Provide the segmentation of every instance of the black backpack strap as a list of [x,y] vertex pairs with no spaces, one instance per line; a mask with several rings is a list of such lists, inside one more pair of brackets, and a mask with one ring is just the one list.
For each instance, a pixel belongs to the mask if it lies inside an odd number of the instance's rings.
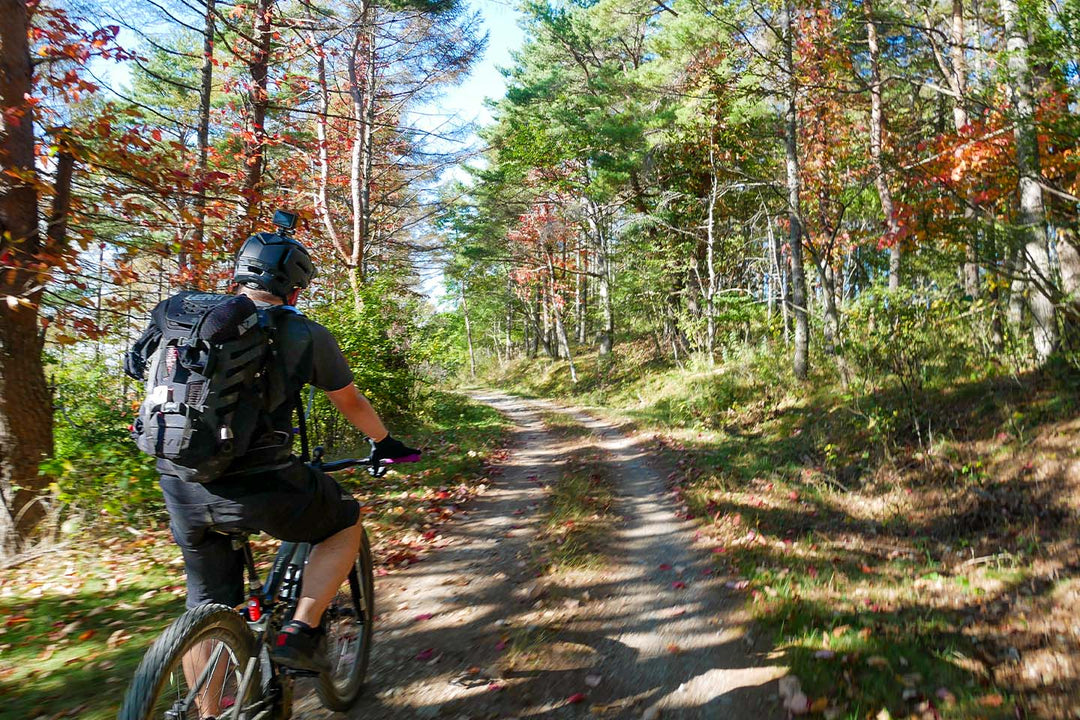
[[298,424],[301,440],[301,461],[306,463],[310,461],[309,446],[306,423],[305,413],[302,400],[302,394],[300,388],[295,393],[294,400],[298,417]]
[[149,357],[155,352],[162,338],[162,333],[156,323],[151,322],[140,337],[124,356],[124,370],[127,375],[138,380],[144,379]]

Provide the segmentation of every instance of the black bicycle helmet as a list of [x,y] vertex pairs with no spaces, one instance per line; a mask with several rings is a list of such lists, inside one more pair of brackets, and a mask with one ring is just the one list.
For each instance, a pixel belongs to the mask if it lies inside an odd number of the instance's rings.
[[234,282],[247,287],[264,290],[284,299],[294,290],[306,288],[316,273],[309,252],[299,241],[285,235],[267,232],[260,232],[248,238],[241,247],[235,259]]

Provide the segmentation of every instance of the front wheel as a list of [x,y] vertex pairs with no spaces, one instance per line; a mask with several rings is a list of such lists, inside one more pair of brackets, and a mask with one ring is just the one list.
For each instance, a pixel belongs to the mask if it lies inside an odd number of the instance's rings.
[[320,675],[316,691],[325,708],[337,711],[347,711],[359,698],[364,685],[372,642],[374,610],[373,563],[368,534],[363,530],[358,556],[351,571],[324,614],[323,625],[327,634],[327,651],[332,671]]
[[232,608],[219,604],[205,604],[186,612],[169,626],[144,656],[128,689],[117,720],[198,720],[202,718],[231,716],[238,704],[241,708],[240,718],[250,718],[251,714],[243,712],[260,689],[257,662],[250,662],[254,656],[254,638],[241,616]]

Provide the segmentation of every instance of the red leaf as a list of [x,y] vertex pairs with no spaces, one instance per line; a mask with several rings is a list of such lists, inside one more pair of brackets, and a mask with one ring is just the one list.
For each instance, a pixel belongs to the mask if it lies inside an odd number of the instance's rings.
[[675,589],[684,589],[686,586],[684,582],[682,581],[674,581],[671,586]]
[[580,703],[587,699],[584,693],[579,692],[571,695],[566,700],[567,704],[573,704]]
[[416,655],[416,659],[422,661],[426,661],[431,659],[435,654],[434,648],[428,648],[423,650],[422,650]]

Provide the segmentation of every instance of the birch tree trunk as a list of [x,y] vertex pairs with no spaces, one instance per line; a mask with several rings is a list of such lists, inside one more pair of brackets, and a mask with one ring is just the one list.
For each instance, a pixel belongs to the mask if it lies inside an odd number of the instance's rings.
[[889,251],[889,290],[894,291],[900,287],[901,258],[901,249],[897,240],[899,228],[887,173],[882,158],[884,138],[884,127],[880,57],[880,50],[872,0],[863,0],[863,8],[866,20],[871,76],[870,90],[871,102],[870,144],[871,164],[875,177],[875,185],[881,204],[887,232],[892,241]]
[[470,370],[470,377],[476,378],[476,367],[474,347],[471,326],[471,321],[468,308],[466,296],[465,281],[462,280],[460,288],[460,295],[466,333]]
[[597,337],[599,355],[609,355],[613,349],[614,331],[614,315],[611,282],[611,271],[606,224],[602,215],[602,211],[595,202],[589,201],[589,217],[594,243],[594,257],[597,288],[601,311],[601,326]]
[[373,108],[375,45],[370,6],[364,2],[348,61],[349,95],[351,101],[354,132],[350,161],[350,206],[352,218],[352,239],[348,262],[355,303],[358,311],[362,303],[359,290],[364,281],[364,261],[369,233],[370,203],[370,176],[373,134],[370,121]]
[[1033,320],[1033,339],[1038,359],[1044,362],[1058,347],[1058,333],[1056,312],[1051,296],[1054,284],[1048,246],[1045,211],[1040,183],[1040,159],[1034,117],[1034,103],[1026,26],[1019,17],[1017,0],[1001,0],[1001,7],[1005,22],[1007,41],[1009,80],[1012,104],[1015,116],[1016,161],[1019,173],[1020,219],[1024,236],[1024,251],[1030,276],[1028,300]]
[[578,378],[562,316],[555,280],[555,266],[551,251],[546,251],[546,258],[548,269],[548,290],[551,310],[553,315],[554,325],[557,341],[561,350],[568,362],[572,383],[576,383]]
[[808,353],[809,333],[805,274],[803,256],[799,166],[797,147],[797,81],[794,71],[794,26],[792,0],[783,0],[780,25],[783,33],[783,68],[786,88],[785,133],[785,161],[788,196],[789,238],[788,242],[791,259],[791,282],[794,324],[794,344],[793,367],[795,375],[799,380],[806,379],[808,372]]
[[716,171],[714,150],[710,142],[711,184],[707,217],[706,265],[707,275],[707,282],[705,288],[705,300],[707,317],[706,332],[706,349],[710,365],[714,363],[715,341],[716,336],[715,317],[715,297],[718,287],[715,258],[716,252],[716,207],[719,191],[719,178]]

